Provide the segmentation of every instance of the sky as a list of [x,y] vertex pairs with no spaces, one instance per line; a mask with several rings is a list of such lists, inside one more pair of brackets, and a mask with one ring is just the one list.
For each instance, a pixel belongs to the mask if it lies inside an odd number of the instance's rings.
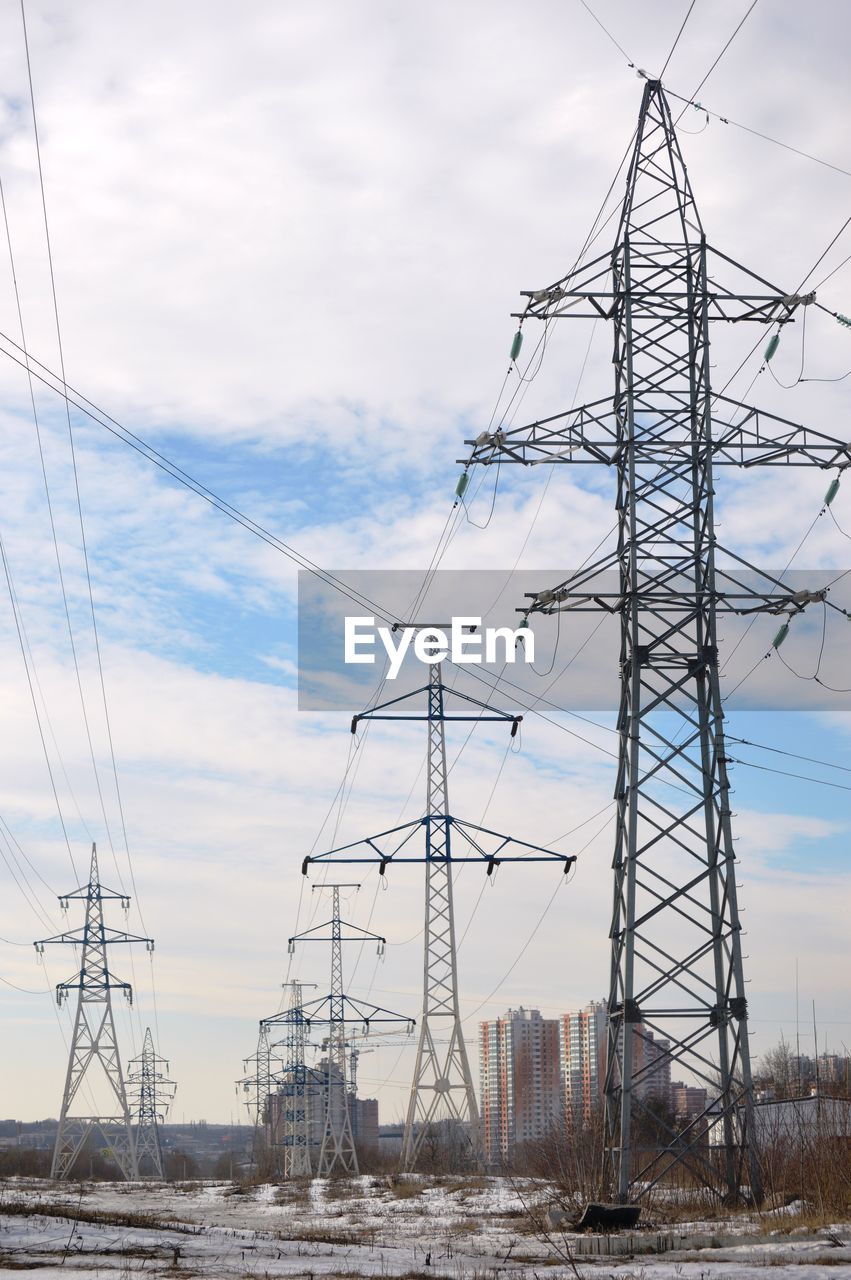
[[[26,13],[62,351],[69,385],[314,562],[332,570],[427,569],[451,510],[463,441],[487,427],[495,406],[522,389],[525,421],[611,391],[611,336],[602,328],[556,327],[539,373],[523,388],[506,369],[520,291],[557,280],[574,262],[634,129],[643,86],[636,69],[658,74],[689,6],[679,0],[591,4],[628,59],[577,0],[451,4],[343,3],[42,4],[27,0]],[[150,1024],[179,1084],[174,1119],[247,1119],[235,1082],[288,978],[328,988],[329,955],[319,946],[287,954],[287,937],[328,917],[327,897],[301,880],[302,857],[417,816],[423,802],[421,725],[377,725],[353,748],[348,709],[297,709],[297,568],[75,410],[70,416],[104,679],[130,862],[122,831],[97,664],[64,402],[35,382],[43,470],[25,371],[0,359],[0,534],[31,662],[25,669],[5,575],[0,581],[0,811],[8,837],[0,870],[0,1113],[26,1119],[58,1114],[66,1062],[67,1011],[57,1015],[50,991],[74,970],[70,948],[36,961],[31,942],[77,924],[55,901],[81,881],[95,839],[104,882],[134,896],[125,929],[156,938],[153,962],[141,948],[112,956],[117,973],[135,984],[134,1010],[117,1012],[123,1055],[131,1058]],[[523,1003],[554,1015],[605,995],[608,971],[613,715],[610,704],[588,725],[557,712],[525,718],[520,750],[509,750],[501,726],[449,730],[453,811],[538,844],[558,841],[581,857],[569,885],[550,868],[503,868],[486,888],[470,867],[456,881],[462,1012],[474,1059],[477,1022]],[[851,312],[850,232],[811,270],[851,212],[847,7],[839,0],[761,0],[703,86],[681,123],[681,143],[710,243],[792,292],[806,282],[830,310]],[[749,760],[820,779],[817,783],[734,765],[733,779],[753,1054],[794,1035],[797,969],[802,1047],[811,1051],[814,1001],[820,1050],[849,1045],[848,697],[794,711],[777,666],[763,709],[730,697],[728,731],[835,767],[750,751]],[[612,480],[589,467],[479,478],[441,562],[444,569],[553,571],[580,563],[614,522]],[[0,7],[0,170],[12,258],[0,237],[0,333],[57,371],[59,356],[20,10]],[[782,568],[811,527],[795,569],[839,572],[848,565],[851,482],[823,517],[824,475],[765,471],[718,478],[720,538],[757,564]],[[387,936],[385,959],[352,945],[344,957],[351,992],[416,1018],[420,1002],[423,869],[410,867],[345,895],[346,919]],[[788,382],[837,377],[851,370],[851,332],[814,311],[805,338],[787,331],[768,373],[754,356],[729,392],[784,416],[847,437],[848,382]],[[695,5],[663,78],[670,91],[690,98],[748,8],[743,0]],[[363,1091],[379,1097],[385,1122],[404,1113],[412,1050],[389,1043],[361,1060]],[[736,328],[717,336],[715,384],[735,370],[754,338]],[[796,628],[782,651],[799,674],[814,670],[818,637],[812,626]],[[89,752],[51,532],[46,474],[92,746]],[[64,840],[27,682],[29,669],[69,843]],[[830,625],[831,682],[843,687],[843,636]],[[744,651],[729,656],[728,689],[747,669]],[[776,623],[760,619],[753,640],[768,648]]]

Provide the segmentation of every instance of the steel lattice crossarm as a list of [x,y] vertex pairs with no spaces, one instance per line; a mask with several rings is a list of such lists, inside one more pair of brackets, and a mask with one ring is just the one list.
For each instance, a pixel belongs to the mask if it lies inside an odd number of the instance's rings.
[[[388,1010],[367,1001],[357,999],[344,994],[340,998],[339,1015],[337,1009],[332,1009],[331,994],[303,1004],[301,1009],[305,1030],[310,1031],[314,1026],[338,1024],[345,1026],[358,1025],[367,1033],[377,1025],[404,1026],[411,1035],[416,1025],[414,1018]],[[290,1010],[261,1021],[266,1028],[288,1024]]]
[[[458,836],[463,842],[463,851],[459,853],[456,845],[444,856],[453,863],[477,863],[484,866],[489,877],[502,862],[539,863],[561,862],[565,875],[576,861],[575,855],[565,855],[447,815],[428,815],[365,838],[304,859],[302,869],[305,875],[310,864],[378,864],[379,874],[385,876],[388,866],[396,864],[421,864],[431,860],[429,841],[432,826],[438,818],[449,834]],[[421,850],[414,839],[421,831],[425,831],[426,845]],[[382,848],[381,841],[388,841]]]
[[[443,720],[455,722],[494,722],[511,724],[511,736],[515,737],[523,717],[500,710],[487,703],[443,684],[442,688],[443,704]],[[424,717],[421,711],[408,714],[403,710],[390,710],[429,692],[430,686],[425,685],[353,716],[350,730],[354,735],[361,720],[381,720],[422,721]],[[446,699],[455,699],[464,705],[464,713],[460,710],[452,715],[446,712]],[[410,624],[396,623],[391,630],[406,629]],[[416,629],[425,629],[420,624]],[[444,627],[452,624],[439,624]]]
[[[121,989],[132,1004],[132,985],[116,978],[109,969],[104,948],[109,945],[143,943],[150,953],[154,950],[154,939],[114,929],[105,925],[99,904],[107,900],[119,901],[126,912],[129,908],[130,897],[104,887],[96,879],[68,894],[58,896],[60,905],[64,911],[70,902],[77,900],[99,905],[95,912],[88,911],[84,926],[51,937],[39,940],[32,944],[40,955],[46,946],[60,944],[79,946],[83,948],[84,958],[80,970],[72,979],[56,985],[57,1003],[61,1004],[70,992],[75,990],[95,993]],[[97,874],[96,852],[93,845],[93,865]]]
[[[511,461],[527,465],[547,463],[617,465],[628,448],[637,461],[689,465],[692,447],[679,410],[688,406],[681,404],[670,410],[670,418],[637,396],[632,416],[636,426],[644,415],[651,421],[641,434],[630,433],[623,406],[606,398],[514,428],[486,432],[464,442],[473,449],[468,459],[457,460],[466,465]],[[823,469],[844,468],[851,464],[851,443],[723,395],[712,395],[713,434],[706,447],[715,464],[748,468],[755,466],[816,466]]]
[[[692,206],[688,223],[699,239],[674,246],[655,237],[653,219],[646,216],[654,199],[663,200],[667,192],[668,176],[660,169],[657,175],[659,190],[643,204],[642,259],[629,292],[636,315],[677,313],[690,299],[687,276],[672,277],[671,266],[675,256],[685,263],[695,243],[702,243],[707,259],[708,280],[705,297],[709,319],[730,322],[750,320],[768,324],[793,322],[796,307],[814,304],[816,294],[789,294],[704,241],[697,210]],[[523,310],[513,314],[522,321],[529,317],[544,320],[564,317],[602,319],[613,319],[623,299],[623,280],[614,269],[611,251],[577,267],[557,281],[541,289],[520,291],[529,300]],[[740,286],[735,288],[715,278],[724,272]],[[617,244],[621,243],[626,224],[622,218]],[[657,140],[665,148],[661,123]],[[644,175],[652,178],[650,164],[644,168]],[[647,133],[644,140],[652,146],[652,137]],[[618,287],[612,287],[613,273]]]
[[716,543],[716,553],[724,555],[732,564],[716,565],[713,585],[697,589],[679,564],[671,564],[667,573],[648,575],[630,592],[625,593],[619,579],[620,550],[616,548],[596,561],[581,568],[554,586],[525,594],[530,604],[517,612],[549,614],[561,612],[621,612],[639,592],[642,603],[648,607],[657,605],[674,612],[693,612],[696,607],[712,604],[717,613],[744,615],[760,612],[775,615],[801,613],[809,604],[822,603],[846,617],[848,611],[828,600],[829,588],[813,590],[793,587],[769,571],[758,567]]

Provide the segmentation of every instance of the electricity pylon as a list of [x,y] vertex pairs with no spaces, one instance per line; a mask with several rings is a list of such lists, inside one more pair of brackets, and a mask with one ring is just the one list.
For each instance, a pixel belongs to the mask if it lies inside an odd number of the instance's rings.
[[162,1152],[159,1127],[164,1121],[176,1089],[175,1083],[167,1078],[168,1061],[156,1054],[150,1028],[146,1028],[142,1053],[128,1063],[128,1097],[136,1123],[135,1146],[139,1177],[163,1179]]
[[[413,1020],[370,1003],[352,998],[345,993],[343,979],[342,946],[344,942],[376,942],[379,954],[383,954],[386,939],[342,920],[340,914],[340,889],[360,887],[352,884],[313,886],[321,891],[330,889],[332,893],[332,919],[288,939],[291,954],[297,942],[331,942],[331,990],[329,995],[302,1006],[303,1026],[308,1029],[315,1023],[328,1025],[327,1083],[324,1092],[324,1112],[323,1133],[317,1163],[317,1176],[324,1177],[333,1173],[358,1174],[358,1164],[349,1111],[347,1080],[347,1026],[355,1022],[368,1031],[372,1025],[404,1023],[413,1028]],[[264,1021],[267,1026],[281,1022],[282,1015]]]
[[[103,902],[116,899],[128,911],[130,898],[100,885],[96,847],[92,845],[89,883],[58,899],[64,911],[72,899],[86,902],[85,922],[82,929],[68,931],[34,944],[40,954],[46,945],[62,944],[82,947],[80,971],[68,982],[57,984],[57,1001],[60,1005],[72,990],[79,992],[66,1077],[50,1177],[61,1180],[68,1177],[89,1136],[100,1134],[106,1154],[114,1160],[126,1181],[139,1177],[134,1136],[117,1041],[111,997],[112,990],[121,990],[132,1003],[131,984],[117,980],[108,967],[107,947],[116,944],[144,943],[149,951],[153,951],[153,940],[108,928],[104,921]],[[105,1082],[109,1106],[104,1109],[93,1103],[96,1114],[75,1114],[75,1104],[82,1089],[86,1093]]]
[[[753,1197],[761,1196],[760,1172],[753,1144],[753,1095],[718,661],[716,614],[796,609],[795,592],[729,550],[722,565],[713,520],[713,468],[719,465],[846,467],[851,461],[849,444],[733,400],[710,389],[710,321],[789,324],[798,308],[814,305],[815,295],[788,294],[707,245],[661,82],[647,81],[617,234],[612,252],[576,267],[550,287],[530,293],[520,320],[577,316],[614,321],[615,400],[602,399],[526,426],[482,434],[466,463],[607,464],[617,476],[618,547],[559,585],[533,596],[529,611],[608,610],[621,618],[619,752],[606,1094],[606,1179],[621,1202],[646,1193],[676,1165],[684,1162],[703,1183],[735,1198],[747,1165]],[[636,1130],[654,1054],[640,1052],[649,1031],[670,1041],[670,1059],[708,1089],[707,1109],[682,1129],[668,1128],[661,1146],[641,1151]],[[707,1124],[720,1148],[720,1170],[705,1147]],[[616,588],[601,575],[613,569]]]
[[[453,895],[453,864],[470,861],[484,865],[489,876],[501,862],[562,862],[566,873],[576,860],[454,818],[449,812],[445,736],[445,721],[497,721],[511,724],[513,737],[521,720],[468,696],[448,689],[441,681],[439,662],[430,663],[428,685],[353,717],[352,733],[362,718],[427,721],[426,811],[423,818],[304,860],[303,872],[311,862],[378,863],[381,876],[392,863],[426,863],[423,1006],[416,1060],[402,1144],[401,1168],[412,1171],[429,1132],[440,1120],[467,1125],[473,1159],[480,1160],[478,1107],[460,1017]],[[426,693],[426,713],[407,714],[401,704]],[[464,705],[458,714],[447,713],[444,701],[449,693]],[[417,853],[408,843],[425,828],[425,853]],[[465,848],[462,856],[453,847],[453,837]],[[433,629],[416,625],[418,631]],[[390,852],[381,851],[389,842]]]
[[310,1146],[311,1108],[311,1093],[305,1057],[306,1049],[306,1025],[303,1009],[303,984],[297,980],[290,983],[291,998],[286,1027],[283,1079],[284,1114],[283,1136],[284,1150],[284,1176],[290,1178],[312,1175]]
[[303,1009],[303,983],[297,980],[287,983],[291,993],[289,1009],[262,1022],[261,1029],[268,1035],[271,1030],[283,1027],[285,1031],[284,1040],[275,1046],[284,1048],[278,1079],[279,1096],[281,1100],[280,1122],[283,1151],[283,1173],[286,1179],[312,1175],[312,1100],[320,1085],[320,1073],[306,1066],[306,1051],[308,1022]]
[[279,1078],[281,1064],[274,1054],[267,1027],[261,1022],[259,1029],[257,1047],[254,1054],[244,1060],[244,1068],[248,1074],[237,1082],[237,1092],[241,1088],[247,1096],[244,1104],[253,1117],[254,1129],[252,1148],[253,1163],[259,1166],[261,1149],[265,1151],[274,1166],[274,1145],[272,1139],[271,1117],[269,1100]]

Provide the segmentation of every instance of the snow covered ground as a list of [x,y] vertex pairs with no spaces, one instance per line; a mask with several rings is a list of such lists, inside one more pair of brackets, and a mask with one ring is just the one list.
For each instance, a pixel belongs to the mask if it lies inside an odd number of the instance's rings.
[[568,1276],[599,1280],[765,1280],[768,1266],[771,1280],[836,1280],[851,1275],[851,1223],[814,1230],[792,1227],[793,1219],[782,1215],[689,1223],[607,1238],[540,1233],[531,1226],[529,1208],[540,1217],[554,1194],[546,1185],[495,1178],[403,1179],[390,1185],[382,1178],[363,1177],[349,1181],[243,1188],[222,1183],[161,1185],[87,1184],[58,1188],[32,1179],[0,1182],[0,1271],[27,1270],[41,1278],[132,1280],[132,1276],[184,1278],[199,1277],[403,1277],[407,1280],[540,1280]]

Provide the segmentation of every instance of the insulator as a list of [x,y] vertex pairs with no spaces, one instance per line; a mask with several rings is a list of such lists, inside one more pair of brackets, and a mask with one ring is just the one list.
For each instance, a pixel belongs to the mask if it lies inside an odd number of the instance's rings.
[[524,617],[520,623],[519,629],[524,630],[529,628],[529,621],[528,616],[524,616]]
[[776,634],[772,642],[772,647],[776,650],[784,643],[789,631],[789,625],[788,622],[782,625]]
[[765,363],[770,362],[776,352],[779,345],[780,339],[779,333],[774,333],[770,339],[765,350],[764,357]]
[[469,483],[469,474],[466,469],[460,476],[456,485],[455,494],[458,499],[462,499]]
[[832,481],[825,495],[824,502],[825,507],[829,507],[835,498],[840,486],[840,477],[835,477]]
[[513,338],[510,354],[510,358],[512,361],[516,361],[522,348],[523,340],[523,336],[522,329],[518,329]]
[[837,312],[836,317],[837,322],[842,326],[851,328],[851,318]]

